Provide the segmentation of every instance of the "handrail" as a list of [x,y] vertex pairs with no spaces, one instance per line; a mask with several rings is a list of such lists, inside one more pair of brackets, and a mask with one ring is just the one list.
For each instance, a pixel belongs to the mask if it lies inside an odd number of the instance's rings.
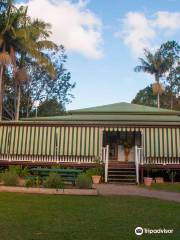
[[138,148],[136,144],[135,149],[135,161],[136,175],[136,183],[139,184],[139,165],[138,152]]
[[105,149],[105,180],[106,184],[108,180],[108,167],[109,153],[109,145],[107,145]]

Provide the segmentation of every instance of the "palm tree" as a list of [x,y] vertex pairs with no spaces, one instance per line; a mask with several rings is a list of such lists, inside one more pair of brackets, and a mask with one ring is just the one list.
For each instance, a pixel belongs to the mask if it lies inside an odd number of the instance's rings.
[[169,65],[165,58],[164,58],[159,50],[158,50],[153,54],[149,51],[148,50],[144,50],[145,59],[141,58],[139,58],[141,65],[136,66],[134,70],[137,72],[146,72],[150,74],[154,75],[155,79],[154,89],[154,93],[157,94],[157,105],[159,109],[160,107],[160,94],[162,94],[163,90],[161,85],[160,83],[160,79],[163,75],[164,73],[168,71],[169,67]]
[[7,65],[10,65],[11,61],[11,59],[8,53],[6,52],[1,52],[0,55],[0,122],[2,119],[2,111],[3,95],[3,76],[4,70]]
[[[55,75],[54,69],[52,64],[50,60],[46,55],[44,51],[48,49],[56,48],[56,45],[52,42],[48,40],[50,33],[49,29],[50,25],[38,20],[32,21],[27,14],[27,8],[22,6],[18,8],[15,7],[10,0],[8,2],[7,9],[0,14],[0,52],[7,52],[11,58],[12,63],[16,89],[15,108],[15,119],[17,120],[19,119],[20,97],[20,87],[22,78],[21,80],[16,77],[23,74],[15,74],[25,68],[25,62],[26,57],[32,58],[45,68],[51,75]],[[21,60],[17,61],[19,56]],[[1,112],[2,107],[0,106],[0,110]],[[17,66],[18,61],[19,62],[19,66]],[[2,104],[0,100],[0,105]]]

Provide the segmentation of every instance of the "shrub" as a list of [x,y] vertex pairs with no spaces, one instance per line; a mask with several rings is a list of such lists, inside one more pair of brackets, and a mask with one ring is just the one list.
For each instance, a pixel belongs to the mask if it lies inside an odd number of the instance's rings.
[[26,167],[23,168],[22,166],[16,165],[18,166],[12,165],[9,166],[9,171],[15,173],[20,177],[24,177],[28,175],[29,173],[29,169]]
[[38,187],[42,184],[42,180],[38,177],[34,177],[36,178],[29,178],[25,180],[25,186],[28,187]]
[[79,174],[76,180],[76,186],[79,188],[87,189],[92,188],[92,181],[90,176],[85,173],[81,173],[83,174]]
[[99,169],[95,168],[91,168],[86,171],[86,175],[90,177],[95,176],[99,175],[98,176],[100,175],[101,177],[101,171],[100,173]]
[[3,181],[4,185],[9,186],[16,186],[18,183],[18,175],[14,172],[13,172],[6,170],[5,172],[1,174],[1,180]]
[[64,187],[64,183],[60,175],[56,173],[50,173],[49,175],[43,183],[43,186],[46,188],[55,188],[57,189],[62,188]]

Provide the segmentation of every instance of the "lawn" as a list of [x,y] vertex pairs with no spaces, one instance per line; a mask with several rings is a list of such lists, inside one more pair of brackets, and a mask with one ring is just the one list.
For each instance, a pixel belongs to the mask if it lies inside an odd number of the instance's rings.
[[[180,215],[180,204],[174,202],[162,201],[161,200],[137,197],[102,197],[100,196],[90,197],[70,196],[34,195],[10,193],[0,193],[0,239],[5,240],[117,240],[121,239],[125,240],[142,239],[180,239],[179,217]],[[175,233],[169,236],[159,235],[147,235],[144,237],[137,237],[134,233],[134,228],[138,226],[153,228],[173,228]]]
[[[173,183],[175,184],[169,183],[162,183],[160,184],[153,184],[149,187],[146,187],[146,188],[154,190],[160,190],[174,192],[180,192],[180,183]],[[140,185],[141,187],[145,187],[144,185]]]

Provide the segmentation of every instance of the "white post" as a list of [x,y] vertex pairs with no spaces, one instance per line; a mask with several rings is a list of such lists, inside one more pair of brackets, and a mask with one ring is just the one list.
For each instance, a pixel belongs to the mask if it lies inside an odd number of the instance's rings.
[[139,184],[139,165],[138,152],[138,148],[136,144],[135,149],[135,160],[136,174],[136,183]]
[[142,150],[141,151],[140,162],[139,163],[143,165],[145,156],[144,155],[144,148],[145,144],[144,140],[145,142],[144,136],[144,132],[142,129],[141,134],[141,146]]
[[106,148],[105,161],[105,181],[107,184],[108,178],[108,167],[109,153],[109,145],[107,145]]

